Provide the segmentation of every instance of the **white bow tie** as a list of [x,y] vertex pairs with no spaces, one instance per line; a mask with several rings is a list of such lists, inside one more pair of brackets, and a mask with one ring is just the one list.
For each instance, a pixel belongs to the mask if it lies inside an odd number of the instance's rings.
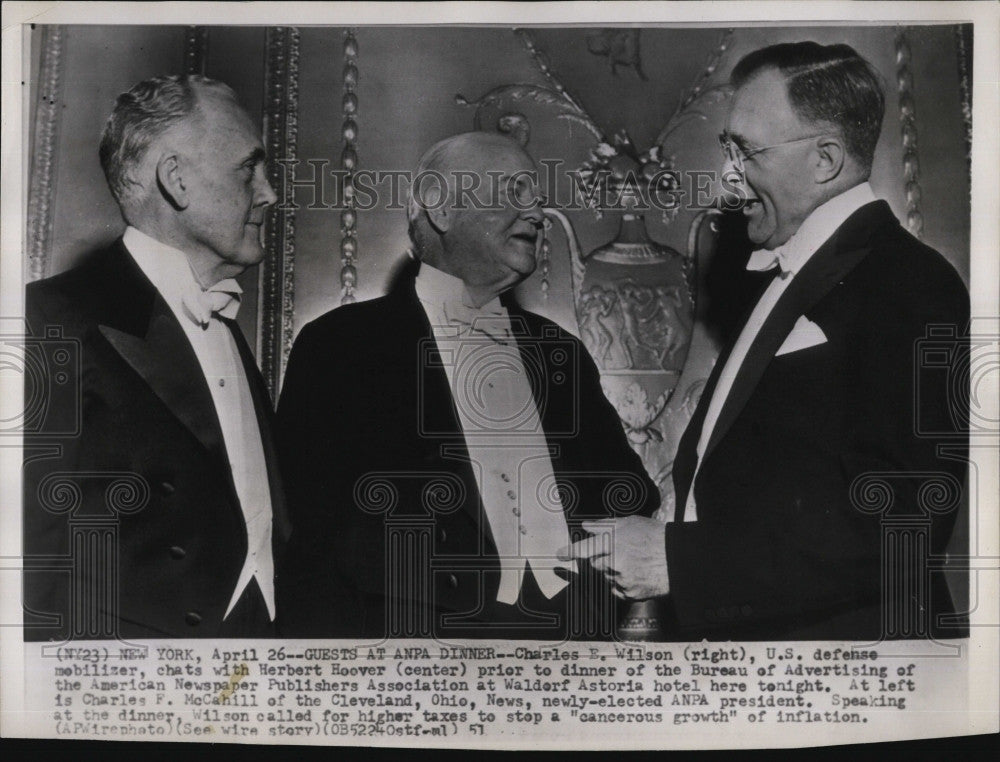
[[759,249],[752,252],[746,266],[746,270],[764,272],[772,269],[777,266],[781,271],[781,277],[787,276],[791,269],[787,261],[787,255],[782,246],[780,246],[773,250]]
[[469,306],[462,302],[455,301],[443,303],[443,308],[445,316],[449,323],[466,327],[472,331],[481,333],[499,343],[506,343],[510,339],[508,314],[505,308],[494,302],[477,309]]
[[242,293],[242,289],[234,279],[225,279],[202,291],[193,289],[183,295],[183,303],[189,315],[195,323],[204,328],[208,325],[214,315],[228,319],[235,319],[238,312]]

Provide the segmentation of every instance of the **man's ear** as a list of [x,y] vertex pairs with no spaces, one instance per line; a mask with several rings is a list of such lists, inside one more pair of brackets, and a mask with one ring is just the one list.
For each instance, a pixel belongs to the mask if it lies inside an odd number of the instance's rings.
[[441,204],[436,208],[430,207],[424,210],[432,227],[439,235],[445,233],[450,229],[452,218],[447,204]]
[[189,204],[188,193],[182,174],[179,158],[175,152],[165,152],[158,160],[156,166],[156,175],[158,187],[163,195],[174,208],[178,210],[186,209]]
[[846,150],[842,140],[839,136],[833,135],[820,138],[817,143],[816,162],[814,172],[814,177],[817,183],[827,183],[837,178],[844,168],[846,157]]

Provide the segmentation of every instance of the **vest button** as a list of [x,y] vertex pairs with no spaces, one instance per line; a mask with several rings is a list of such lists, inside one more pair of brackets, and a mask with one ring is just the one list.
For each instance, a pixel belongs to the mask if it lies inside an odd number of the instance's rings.
[[196,612],[188,612],[185,616],[185,622],[190,626],[196,626],[200,623],[202,619],[201,615]]
[[178,546],[172,546],[169,550],[170,555],[175,559],[179,560],[184,558],[186,555],[186,551],[182,547]]

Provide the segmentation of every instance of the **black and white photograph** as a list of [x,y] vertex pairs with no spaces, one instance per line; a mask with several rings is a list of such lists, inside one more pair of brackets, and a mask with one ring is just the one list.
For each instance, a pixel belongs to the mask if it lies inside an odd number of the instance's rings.
[[137,2],[4,6],[4,78],[2,378],[3,736],[113,740],[480,748],[677,748],[812,746],[997,732],[997,465],[1000,322],[997,305],[997,5],[953,3],[827,4],[810,19],[802,4],[522,4],[203,4],[202,13]]

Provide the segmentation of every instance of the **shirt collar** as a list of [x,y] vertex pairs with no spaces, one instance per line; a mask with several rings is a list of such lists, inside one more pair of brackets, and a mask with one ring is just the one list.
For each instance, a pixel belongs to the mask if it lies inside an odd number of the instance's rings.
[[129,225],[123,236],[123,243],[142,271],[165,299],[172,304],[174,299],[179,300],[185,292],[192,289],[203,290],[195,278],[186,255],[181,251],[157,240]]
[[423,302],[440,307],[448,303],[460,303],[471,309],[476,309],[491,313],[499,313],[502,309],[499,296],[479,308],[475,308],[464,282],[459,278],[434,267],[422,261],[415,282],[416,293],[419,299]]
[[752,253],[746,269],[766,269],[776,263],[781,267],[782,273],[790,273],[794,275],[852,214],[863,206],[877,200],[868,182],[863,182],[832,198],[812,211],[799,228],[784,244],[772,250],[761,249]]
[[[204,290],[196,279],[187,256],[181,251],[156,239],[129,225],[123,235],[123,243],[133,259],[177,316],[186,315],[196,323],[204,327],[211,315],[198,306]],[[238,303],[242,290],[235,280],[227,279],[213,286],[212,290],[221,290],[233,295]]]

